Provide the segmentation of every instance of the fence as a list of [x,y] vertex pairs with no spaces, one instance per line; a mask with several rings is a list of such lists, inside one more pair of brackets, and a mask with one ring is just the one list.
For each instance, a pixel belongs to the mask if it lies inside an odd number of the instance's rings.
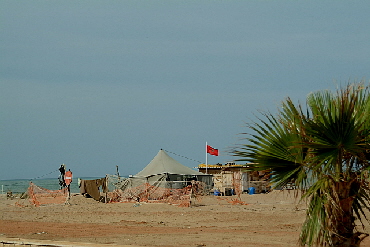
[[31,182],[29,187],[28,190],[29,199],[32,204],[36,206],[54,204],[63,204],[67,203],[69,196],[68,190],[69,189],[65,188],[61,190],[49,190],[38,186]]
[[205,183],[198,181],[193,181],[188,185],[181,189],[175,189],[171,187],[175,183],[190,183],[187,181],[162,181],[153,185],[146,182],[136,186],[127,186],[122,189],[118,188],[113,191],[110,195],[110,202],[136,202],[159,203],[167,203],[184,207],[188,207],[191,205],[192,199],[200,200],[201,196],[205,194]]

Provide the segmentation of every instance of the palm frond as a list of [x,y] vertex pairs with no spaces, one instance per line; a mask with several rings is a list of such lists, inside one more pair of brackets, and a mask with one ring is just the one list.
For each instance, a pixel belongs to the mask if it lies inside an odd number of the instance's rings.
[[370,83],[367,87],[363,82],[356,84],[350,84],[334,93],[328,90],[311,93],[307,96],[305,112],[300,104],[295,105],[289,97],[283,102],[276,116],[269,113],[265,114],[255,122],[248,125],[249,129],[254,132],[245,139],[248,143],[233,151],[233,155],[237,157],[236,161],[246,161],[251,163],[250,170],[271,170],[273,182],[278,186],[283,186],[292,181],[301,189],[305,190],[301,199],[309,201],[306,220],[303,225],[300,240],[301,245],[316,246],[329,246],[334,244],[338,245],[349,238],[356,238],[354,220],[356,216],[361,221],[366,218],[366,211],[370,211],[370,191],[368,178],[370,171]]

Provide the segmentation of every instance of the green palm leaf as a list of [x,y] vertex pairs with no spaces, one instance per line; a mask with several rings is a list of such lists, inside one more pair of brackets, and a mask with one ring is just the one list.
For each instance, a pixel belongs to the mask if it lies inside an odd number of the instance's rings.
[[364,86],[364,83],[350,84],[334,93],[327,91],[312,93],[307,96],[305,111],[301,105],[296,106],[289,97],[285,100],[277,115],[266,113],[257,121],[247,125],[253,131],[244,139],[247,143],[234,150],[232,154],[239,158],[235,160],[249,162],[251,170],[270,170],[272,174],[272,181],[277,186],[283,186],[291,182],[304,191],[302,199],[308,200],[307,216],[302,228],[300,239],[301,245],[316,246],[358,246],[361,241],[360,234],[354,223],[355,218],[361,220],[366,219],[365,212],[370,210],[370,196],[368,182],[368,176],[370,168],[370,105],[369,86]]

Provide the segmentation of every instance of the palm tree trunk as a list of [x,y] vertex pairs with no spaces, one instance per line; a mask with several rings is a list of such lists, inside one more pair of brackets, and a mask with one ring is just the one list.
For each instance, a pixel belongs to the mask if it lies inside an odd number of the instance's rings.
[[365,238],[359,238],[362,233],[355,231],[355,219],[352,208],[354,198],[351,194],[352,189],[356,184],[356,180],[349,181],[342,181],[336,182],[334,187],[338,202],[336,204],[340,207],[336,208],[331,208],[337,212],[333,213],[333,217],[332,221],[334,230],[337,234],[333,234],[333,246],[338,247],[359,247],[361,241]]

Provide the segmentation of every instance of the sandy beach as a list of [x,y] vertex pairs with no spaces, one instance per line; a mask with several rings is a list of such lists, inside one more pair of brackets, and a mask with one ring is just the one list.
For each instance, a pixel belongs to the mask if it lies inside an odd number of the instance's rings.
[[[234,204],[235,196],[218,197],[214,196],[206,196],[194,203],[192,207],[179,207],[174,205],[151,203],[114,203],[106,204],[95,201],[91,198],[85,198],[79,194],[74,194],[71,198],[68,205],[59,205],[35,207],[30,205],[26,199],[7,199],[5,195],[1,195],[0,204],[1,215],[0,220],[0,238],[28,239],[34,241],[65,241],[83,243],[90,243],[100,246],[104,244],[134,246],[210,246],[214,247],[235,246],[298,246],[297,242],[301,226],[304,220],[306,205],[295,200],[293,191],[274,191],[268,194],[241,195],[241,199],[244,203]],[[368,237],[361,246],[370,246],[370,241]]]

